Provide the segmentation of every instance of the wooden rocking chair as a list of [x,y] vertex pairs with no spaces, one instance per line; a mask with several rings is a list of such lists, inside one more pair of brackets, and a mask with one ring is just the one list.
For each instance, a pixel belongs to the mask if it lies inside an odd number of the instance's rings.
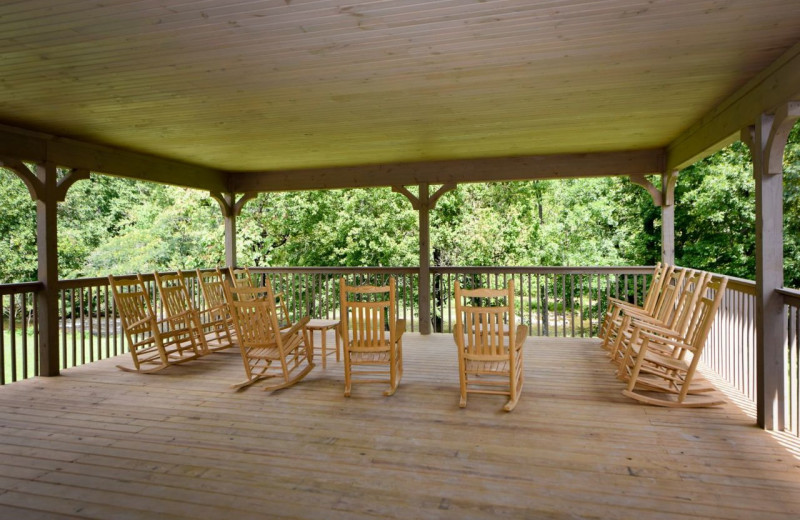
[[[654,314],[661,295],[666,283],[675,267],[667,264],[657,263],[646,295],[643,304],[639,306],[631,302],[612,297],[608,298],[606,311],[602,322],[598,330],[598,337],[602,339],[606,338],[609,331],[614,324],[618,322],[621,313],[625,311],[641,313],[650,315]],[[603,341],[603,347],[608,349],[608,341]]]
[[232,386],[238,390],[264,379],[276,379],[275,384],[267,385],[264,390],[272,391],[288,387],[303,379],[314,367],[305,326],[309,319],[305,317],[294,324],[290,329],[282,332],[279,328],[274,295],[267,279],[266,287],[232,287],[226,284],[224,287],[236,330],[247,379]]
[[466,407],[468,393],[477,393],[510,396],[503,409],[512,412],[520,397],[524,380],[523,371],[523,344],[529,331],[525,325],[515,326],[514,301],[514,281],[510,280],[507,289],[484,289],[462,290],[458,280],[455,284],[456,324],[453,334],[458,350],[460,389],[460,407]]
[[618,363],[623,356],[631,332],[630,327],[631,320],[635,318],[667,328],[674,328],[678,326],[681,319],[686,317],[681,314],[687,303],[687,298],[691,294],[684,291],[684,287],[693,287],[698,283],[705,281],[704,275],[698,271],[683,269],[679,271],[673,270],[666,279],[654,309],[649,313],[632,307],[622,308],[610,325],[603,345],[609,352],[609,356],[613,362]]
[[152,307],[150,296],[141,275],[131,278],[120,278],[108,275],[116,309],[119,315],[133,361],[134,368],[117,365],[121,370],[144,373],[154,373],[173,364],[181,363],[197,358],[201,352],[198,338],[187,325],[189,318],[185,314],[158,321]]
[[[672,332],[634,320],[634,329],[631,349],[634,355],[627,357],[624,367],[628,374],[628,385],[622,394],[644,403],[667,407],[705,407],[722,405],[725,401],[707,394],[714,388],[694,381],[702,352],[727,286],[727,278],[723,277],[703,287],[689,326],[684,334]],[[707,290],[713,291],[713,299],[705,295]]]
[[228,267],[229,276],[232,285],[239,288],[248,287],[252,288],[256,287],[251,274],[247,267],[239,268]]
[[388,383],[390,388],[383,393],[386,397],[394,394],[402,377],[403,370],[402,347],[402,337],[406,327],[405,320],[396,319],[395,296],[395,280],[390,277],[388,286],[346,286],[345,278],[340,278],[341,335],[344,340],[345,397],[350,397],[352,385],[358,383]]
[[219,332],[213,324],[208,324],[208,318],[204,320],[202,314],[208,315],[208,313],[202,313],[196,308],[186,285],[183,273],[179,269],[176,274],[165,274],[153,273],[157,285],[163,308],[167,316],[176,320],[185,320],[185,325],[197,338],[200,348],[200,352],[204,355],[216,351],[228,348],[233,345],[229,336],[221,337]]
[[224,290],[225,278],[221,270],[217,267],[214,271],[205,271],[195,270],[202,292],[206,308],[200,314],[206,317],[203,324],[206,340],[210,348],[214,349],[213,345],[220,345],[220,349],[226,348],[222,345],[232,346],[234,342],[235,330]]

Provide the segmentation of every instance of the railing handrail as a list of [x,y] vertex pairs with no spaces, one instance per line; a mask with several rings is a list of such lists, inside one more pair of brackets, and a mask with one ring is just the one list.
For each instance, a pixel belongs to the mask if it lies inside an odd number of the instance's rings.
[[[654,266],[584,266],[580,267],[558,266],[536,266],[514,267],[492,266],[431,266],[430,272],[436,274],[460,274],[478,271],[485,273],[545,274],[550,273],[597,274],[647,274],[653,271]],[[302,267],[282,266],[250,267],[251,272],[288,272],[328,274],[349,273],[379,274],[384,273],[414,274],[419,271],[419,267],[322,267],[306,266]],[[85,277],[87,278],[62,279],[58,281],[59,289],[72,289],[101,286],[108,283],[108,277]],[[0,295],[7,295],[22,292],[38,292],[45,287],[40,281],[0,284]],[[751,280],[728,276],[728,287],[747,294],[755,295],[756,283]],[[800,290],[783,287],[777,291],[790,301],[796,304],[800,301]],[[153,281],[153,273],[141,273],[145,281]],[[119,275],[119,278],[135,277],[136,274]],[[194,270],[183,272],[190,276],[194,274]],[[162,274],[176,274],[178,271],[169,271]],[[213,269],[201,269],[201,271],[208,271]]]
[[652,274],[654,266],[584,266],[578,267],[562,266],[452,266],[430,266],[430,273],[451,274],[465,274],[472,273],[477,271],[490,274],[496,273],[500,274],[504,273],[511,274],[544,274],[559,273],[580,274]]
[[310,266],[297,267],[285,266],[281,267],[269,266],[260,266],[256,267],[249,267],[250,271],[255,273],[280,272],[332,274],[345,273],[378,274],[386,273],[415,274],[419,272],[419,267],[347,267],[325,266],[318,267]]
[[4,284],[0,284],[0,295],[11,295],[26,292],[36,293],[44,289],[44,283],[36,281],[34,282],[23,282]]
[[786,288],[785,287],[777,289],[777,292],[782,295],[784,299],[784,303],[787,305],[800,306],[800,290],[796,289]]

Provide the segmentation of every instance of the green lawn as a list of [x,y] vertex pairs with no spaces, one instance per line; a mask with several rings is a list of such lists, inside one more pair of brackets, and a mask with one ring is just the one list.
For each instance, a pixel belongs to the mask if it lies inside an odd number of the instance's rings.
[[[3,371],[3,382],[8,383],[35,376],[37,361],[33,332],[33,328],[29,326],[23,339],[22,327],[17,326],[15,333],[15,341],[12,342],[11,332],[5,323],[2,339],[2,357],[0,361]],[[59,351],[61,360],[60,367],[65,368],[83,364],[116,355],[115,351],[122,353],[122,338],[118,336],[115,347],[113,335],[110,339],[106,337],[87,333],[76,333],[59,334]]]

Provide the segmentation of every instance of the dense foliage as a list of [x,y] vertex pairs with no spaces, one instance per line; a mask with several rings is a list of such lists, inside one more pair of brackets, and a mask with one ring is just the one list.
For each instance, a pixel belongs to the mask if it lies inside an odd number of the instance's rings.
[[[660,210],[654,206],[647,192],[623,178],[603,178],[459,185],[456,190],[444,195],[431,215],[432,261],[438,265],[652,265],[660,256]],[[207,193],[92,174],[91,180],[77,182],[59,208],[59,265],[62,278],[213,266],[224,262],[223,226],[220,209]],[[345,266],[412,266],[417,264],[417,214],[403,196],[385,188],[263,194],[246,204],[238,223],[239,263],[248,265]],[[739,142],[681,172],[676,191],[676,263],[747,278],[754,278],[754,189],[748,149]],[[21,180],[0,168],[0,282],[36,280],[35,206]],[[800,135],[794,131],[787,146],[785,176],[786,286],[800,286]]]

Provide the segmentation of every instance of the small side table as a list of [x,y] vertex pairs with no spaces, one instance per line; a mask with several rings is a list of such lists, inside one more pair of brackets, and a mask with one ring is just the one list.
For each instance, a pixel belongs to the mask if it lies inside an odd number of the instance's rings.
[[340,359],[340,321],[336,320],[318,319],[311,319],[306,325],[306,329],[310,332],[311,351],[314,352],[314,331],[321,331],[321,340],[322,368],[326,369],[326,358],[330,354],[326,352],[327,346],[327,331],[331,329],[335,330],[335,337],[336,349],[335,351],[337,363]]

